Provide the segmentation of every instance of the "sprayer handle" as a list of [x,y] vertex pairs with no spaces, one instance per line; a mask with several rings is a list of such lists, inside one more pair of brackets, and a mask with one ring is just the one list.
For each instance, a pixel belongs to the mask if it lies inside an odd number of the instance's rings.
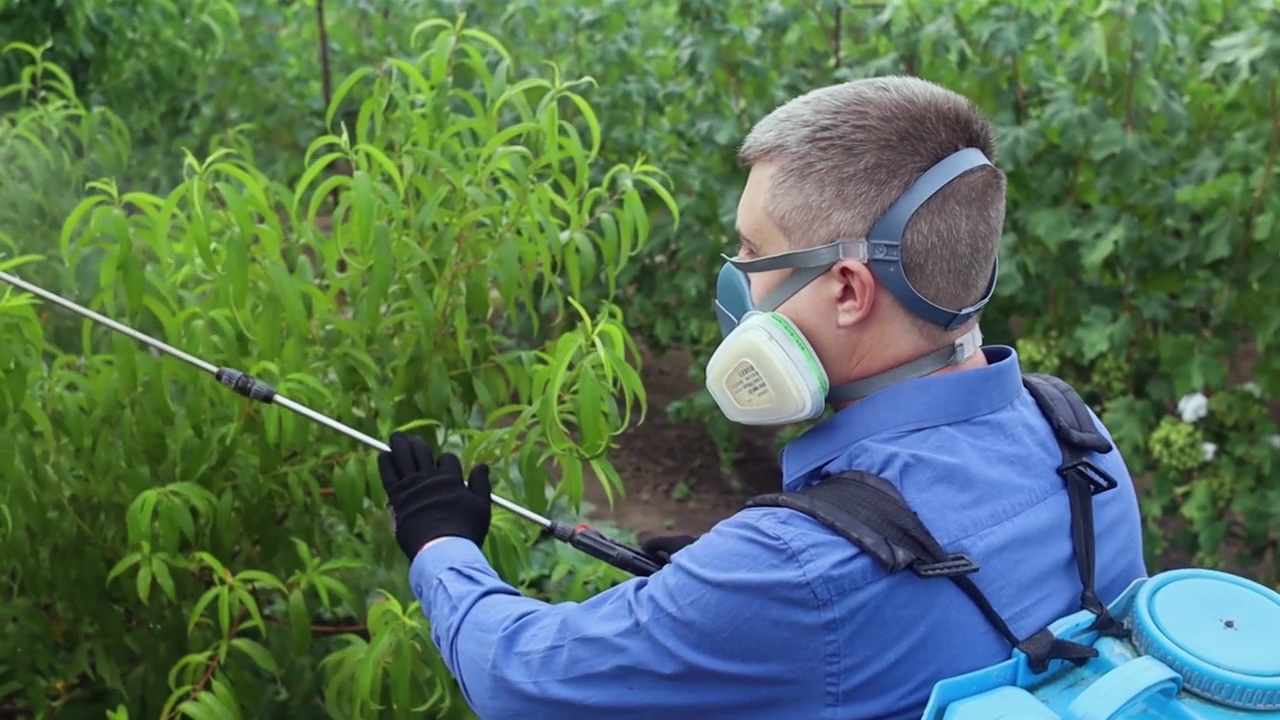
[[647,577],[658,571],[663,566],[638,549],[626,545],[605,535],[585,524],[571,526],[561,523],[553,523],[549,530],[556,538],[585,553],[636,576]]

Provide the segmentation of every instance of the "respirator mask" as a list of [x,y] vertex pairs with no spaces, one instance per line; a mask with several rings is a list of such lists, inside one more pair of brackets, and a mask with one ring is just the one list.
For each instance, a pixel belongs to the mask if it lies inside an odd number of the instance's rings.
[[[941,307],[924,298],[907,280],[901,261],[901,240],[913,212],[941,188],[970,169],[991,163],[977,148],[967,148],[949,156],[928,170],[874,223],[865,240],[845,240],[748,261],[727,257],[718,277],[715,310],[724,338],[706,365],[706,388],[728,420],[747,425],[781,425],[818,418],[827,404],[857,400],[883,388],[964,362],[982,347],[981,332],[975,327],[951,344],[909,362],[863,379],[831,389],[828,375],[808,340],[789,319],[775,309],[844,259],[867,263],[876,278],[909,312],[941,328],[956,329],[972,318],[993,297],[998,271],[998,260],[982,300],[958,311]],[[749,273],[792,268],[792,273],[767,295],[757,307],[751,299]]]

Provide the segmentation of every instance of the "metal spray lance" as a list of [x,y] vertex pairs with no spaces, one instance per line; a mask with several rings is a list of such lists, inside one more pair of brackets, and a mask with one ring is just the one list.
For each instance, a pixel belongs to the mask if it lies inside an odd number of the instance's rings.
[[[384,443],[277,393],[271,386],[239,370],[216,366],[8,273],[0,271],[0,280],[134,339],[212,375],[224,386],[249,399],[265,404],[280,406],[380,451],[389,452],[390,448]],[[490,494],[491,502],[519,517],[542,527],[555,538],[583,552],[634,575],[649,576],[661,566],[639,550],[619,542],[584,524],[572,526],[554,521],[497,495]]]

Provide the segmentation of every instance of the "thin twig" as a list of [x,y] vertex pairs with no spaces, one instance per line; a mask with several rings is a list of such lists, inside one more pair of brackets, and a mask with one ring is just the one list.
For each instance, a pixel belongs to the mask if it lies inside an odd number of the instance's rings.
[[[195,699],[208,686],[221,664],[223,658],[216,653],[206,666],[205,670],[200,679],[191,690],[188,696],[188,702]],[[248,611],[246,607],[241,607],[224,638],[224,642],[228,643],[236,637],[242,622]],[[169,710],[166,714],[164,720],[169,720],[176,707]]]

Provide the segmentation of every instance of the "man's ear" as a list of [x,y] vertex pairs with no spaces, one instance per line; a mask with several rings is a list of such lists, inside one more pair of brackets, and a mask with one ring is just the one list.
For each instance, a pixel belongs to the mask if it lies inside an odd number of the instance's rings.
[[831,269],[837,281],[836,314],[836,327],[846,329],[864,320],[870,315],[874,308],[878,284],[868,265],[852,260],[841,260]]

